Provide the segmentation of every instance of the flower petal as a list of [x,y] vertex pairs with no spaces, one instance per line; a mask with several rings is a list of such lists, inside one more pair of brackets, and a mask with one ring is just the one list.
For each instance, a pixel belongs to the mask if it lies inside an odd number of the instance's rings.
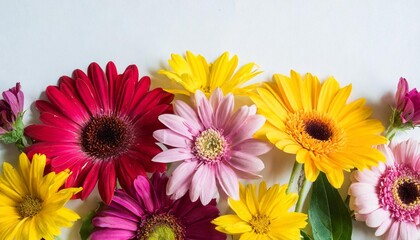
[[153,134],[154,138],[160,142],[166,145],[168,145],[174,147],[182,148],[186,148],[190,147],[191,143],[191,140],[186,137],[179,134],[171,130],[167,129],[159,129],[161,130],[156,130]]
[[174,103],[174,113],[185,119],[197,132],[193,132],[193,136],[197,134],[204,129],[203,125],[201,123],[197,114],[189,105],[182,101],[178,100],[177,99]]
[[112,239],[117,240],[123,240],[132,239],[136,237],[137,233],[134,231],[125,230],[117,229],[100,229],[102,230],[95,231],[93,232],[91,236],[90,236],[92,240]]
[[234,145],[232,149],[236,151],[240,151],[245,153],[250,154],[257,156],[261,155],[266,153],[272,149],[272,145],[266,142],[260,140],[254,139],[248,139],[236,145]]
[[231,197],[235,200],[239,199],[239,185],[237,177],[235,173],[231,168],[226,165],[222,163],[221,163],[217,165],[217,179],[221,187],[226,194]]
[[212,127],[213,117],[213,109],[206,97],[200,90],[196,90],[195,97],[198,115],[203,125],[206,129]]
[[232,151],[231,154],[232,158],[229,160],[229,164],[237,169],[247,172],[251,172],[255,173],[260,172],[263,168],[264,170],[264,163],[259,158],[249,154],[238,151]]
[[116,184],[116,172],[114,163],[112,161],[108,162],[103,162],[101,168],[99,176],[98,185],[98,190],[100,194],[101,197],[106,204],[110,204],[111,201],[114,194],[114,192]]
[[203,205],[207,205],[213,197],[216,191],[215,172],[212,165],[203,164],[198,167],[192,179],[191,184],[190,199],[194,202],[200,197],[201,202]]
[[216,127],[221,129],[226,128],[224,127],[228,125],[228,121],[231,117],[233,111],[234,103],[233,95],[232,94],[228,94],[227,96],[223,98],[223,99],[217,107],[218,108],[214,108],[215,110],[214,118],[213,120]]
[[152,188],[151,189],[150,183],[148,178],[144,176],[138,176],[134,182],[134,187],[136,191],[136,193],[139,199],[143,204],[144,206],[148,211],[149,212],[153,212],[154,210],[154,201],[155,195]]
[[162,152],[156,155],[152,160],[153,162],[157,162],[166,163],[179,161],[186,160],[194,158],[194,155],[192,154],[190,149],[180,148],[174,148]]
[[191,180],[193,176],[193,174],[196,169],[198,162],[196,161],[185,161],[176,168],[172,174],[171,178],[169,180],[167,187],[167,192],[168,196],[173,194],[173,198],[178,199],[185,195],[185,194],[189,189],[191,184]]
[[165,125],[170,129],[179,134],[188,138],[189,139],[193,139],[192,133],[197,131],[185,120],[185,119],[179,116],[172,114],[162,114],[164,115],[160,115],[158,119]]

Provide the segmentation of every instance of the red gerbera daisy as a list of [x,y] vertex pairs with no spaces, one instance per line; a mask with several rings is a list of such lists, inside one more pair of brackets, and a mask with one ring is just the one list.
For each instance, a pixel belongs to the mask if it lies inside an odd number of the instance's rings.
[[90,64],[87,74],[80,70],[75,70],[72,78],[65,76],[60,78],[58,86],[49,86],[46,90],[46,94],[49,101],[40,100],[35,103],[40,112],[40,120],[44,123],[28,126],[24,131],[35,143],[26,149],[30,156],[36,153],[45,153],[50,160],[52,170],[56,173],[68,168],[73,172],[66,182],[65,187],[83,186],[83,190],[78,197],[84,199],[90,194],[97,182],[100,195],[103,201],[109,204],[114,194],[117,179],[123,188],[127,189],[131,187],[135,178],[139,175],[146,175],[146,172],[163,171],[167,170],[165,164],[151,162],[152,158],[162,150],[156,145],[152,134],[155,130],[165,127],[156,119],[160,114],[172,112],[172,105],[173,95],[159,88],[149,91],[150,85],[150,77],[138,78],[138,68],[134,65],[129,66],[122,74],[118,74],[114,64],[110,61],[106,68],[106,73],[95,63]]

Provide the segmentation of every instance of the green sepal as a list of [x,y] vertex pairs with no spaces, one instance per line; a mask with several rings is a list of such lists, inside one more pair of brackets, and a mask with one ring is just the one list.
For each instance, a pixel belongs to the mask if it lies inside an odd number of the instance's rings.
[[3,135],[0,136],[0,140],[7,144],[15,143],[19,141],[23,138],[24,134],[24,129],[23,118],[24,112],[21,113],[20,112],[16,120],[13,124],[13,130],[3,134]]

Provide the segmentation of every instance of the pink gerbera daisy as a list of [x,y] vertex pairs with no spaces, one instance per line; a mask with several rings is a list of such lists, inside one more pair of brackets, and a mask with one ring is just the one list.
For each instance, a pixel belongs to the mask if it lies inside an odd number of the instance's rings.
[[195,94],[195,110],[182,101],[174,101],[174,114],[164,114],[159,116],[159,120],[170,129],[155,130],[154,136],[157,140],[173,148],[160,153],[154,157],[152,161],[165,163],[183,161],[174,171],[168,183],[167,194],[174,194],[175,200],[181,197],[189,190],[190,199],[195,202],[199,197],[203,204],[207,204],[218,192],[223,192],[234,199],[238,199],[239,191],[238,178],[249,179],[259,178],[258,172],[264,168],[264,164],[257,156],[265,153],[271,149],[270,145],[266,143],[252,138],[254,134],[264,123],[266,119],[260,115],[256,115],[256,106],[243,106],[237,111],[233,112],[234,102],[232,93],[224,96],[220,89],[216,89],[208,99],[199,89]]
[[358,171],[354,172],[352,176],[353,182],[350,187],[349,192],[351,196],[350,207],[355,210],[356,219],[360,221],[365,221],[369,227],[377,228],[375,234],[377,236],[384,235],[385,239],[392,240],[400,239],[403,240],[409,240],[420,239],[420,144],[412,140],[409,140],[390,147],[381,145],[380,150],[386,155],[387,163],[379,163],[378,167],[374,167],[370,170]]
[[221,240],[226,239],[226,235],[217,231],[211,221],[219,216],[219,211],[216,206],[216,202],[214,198],[207,206],[203,206],[199,201],[195,202],[191,202],[188,196],[175,200],[166,195],[165,191],[168,180],[166,176],[159,173],[154,173],[150,180],[146,177],[142,176],[137,177],[132,188],[125,191],[121,189],[117,190],[115,195],[110,205],[101,210],[92,221],[96,229],[91,236],[91,240],[113,239],[124,240],[128,239],[149,240],[156,240],[160,239],[171,240],[195,240],[199,239],[216,240]]
[[151,159],[162,150],[156,145],[152,135],[154,130],[164,127],[157,118],[160,114],[172,112],[171,102],[174,96],[159,88],[149,91],[150,83],[150,77],[142,77],[139,81],[138,68],[134,65],[129,66],[122,74],[118,74],[115,66],[111,61],[106,68],[106,73],[95,63],[90,64],[87,75],[82,70],[75,70],[72,78],[65,76],[60,78],[58,87],[50,85],[46,90],[46,94],[49,101],[40,100],[35,103],[40,112],[40,120],[44,123],[29,126],[24,131],[35,143],[26,149],[30,156],[36,153],[45,153],[50,160],[52,171],[59,172],[69,168],[72,172],[64,187],[83,186],[80,197],[84,199],[90,194],[97,181],[99,192],[103,201],[109,204],[112,198],[117,178],[122,187],[131,187],[135,178],[139,175],[144,175],[148,172],[165,171],[165,165],[151,162]]

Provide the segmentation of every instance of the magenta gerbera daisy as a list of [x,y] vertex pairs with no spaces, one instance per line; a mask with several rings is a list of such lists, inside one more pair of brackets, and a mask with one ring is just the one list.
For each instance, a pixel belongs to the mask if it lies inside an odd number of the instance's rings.
[[195,202],[191,202],[187,195],[177,200],[172,200],[166,193],[166,188],[168,180],[165,174],[155,173],[150,180],[143,176],[139,176],[134,182],[134,186],[130,189],[126,191],[120,189],[116,191],[113,199],[110,205],[101,210],[92,221],[95,229],[91,236],[91,240],[114,239],[122,240],[127,239],[147,240],[156,239],[178,240],[191,239],[195,239],[222,240],[226,239],[226,235],[215,230],[215,226],[210,222],[219,216],[219,211],[216,206],[216,202],[214,198],[207,206],[203,206],[199,201]]
[[52,171],[59,172],[69,168],[73,173],[66,182],[65,187],[82,186],[83,190],[79,196],[84,199],[90,194],[97,182],[100,195],[104,202],[109,203],[112,199],[117,178],[122,187],[131,187],[135,178],[139,175],[144,175],[148,172],[165,171],[166,165],[151,162],[152,158],[162,150],[155,143],[153,136],[153,131],[164,127],[158,120],[158,116],[163,113],[171,113],[173,96],[159,88],[150,91],[150,77],[143,77],[139,80],[138,68],[134,65],[129,66],[122,74],[118,74],[114,64],[110,61],[106,68],[106,74],[97,63],[90,64],[87,74],[80,70],[75,70],[72,78],[65,76],[60,78],[58,87],[50,85],[46,90],[46,95],[49,101],[40,100],[35,103],[40,112],[40,120],[44,123],[28,126],[24,132],[33,140],[34,144],[26,149],[30,156],[36,153],[45,153],[49,159]]
[[218,192],[224,193],[237,200],[239,196],[239,187],[238,178],[249,179],[259,178],[258,172],[264,168],[264,164],[257,156],[266,153],[272,147],[267,143],[252,138],[254,134],[265,123],[265,117],[256,114],[256,106],[242,106],[238,111],[234,112],[234,99],[232,93],[224,96],[220,89],[216,89],[208,99],[199,89],[195,94],[195,109],[181,101],[174,101],[174,114],[164,114],[159,116],[159,120],[170,129],[155,130],[154,136],[157,140],[173,148],[160,153],[154,157],[152,161],[165,163],[183,161],[173,172],[168,184],[167,193],[177,199],[181,197],[189,190],[190,199],[195,202],[199,197],[203,204],[207,204]]
[[420,239],[420,144],[411,139],[395,145],[387,146],[381,146],[380,149],[385,155],[387,159],[387,163],[380,163],[378,167],[374,167],[370,170],[358,171],[354,172],[352,176],[353,182],[350,187],[349,192],[351,196],[351,202],[350,206],[355,212],[356,219],[360,221],[365,221],[368,226],[376,229],[375,235],[379,236],[383,235],[385,239],[393,240],[398,239],[403,240]]

